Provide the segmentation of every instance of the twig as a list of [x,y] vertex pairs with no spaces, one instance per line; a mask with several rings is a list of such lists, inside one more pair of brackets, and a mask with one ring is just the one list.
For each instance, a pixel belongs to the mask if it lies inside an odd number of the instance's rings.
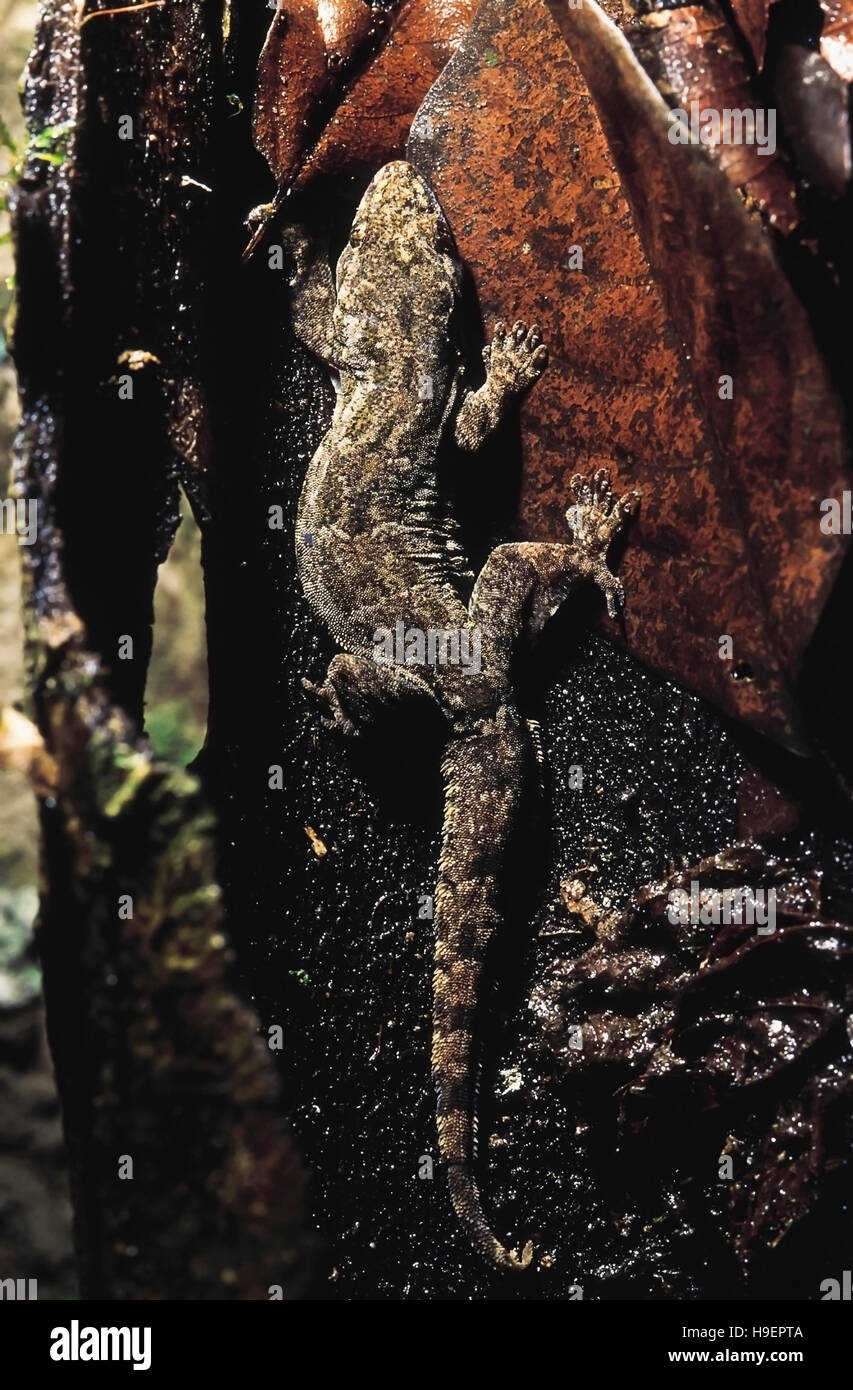
[[142,3],[106,9],[94,10],[80,18],[78,27],[82,28],[92,18],[104,16],[113,16],[153,8],[163,8],[166,0],[142,0]]

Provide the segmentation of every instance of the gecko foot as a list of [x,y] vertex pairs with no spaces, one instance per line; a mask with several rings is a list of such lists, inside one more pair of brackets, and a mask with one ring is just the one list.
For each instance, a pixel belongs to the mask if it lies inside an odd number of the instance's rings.
[[[275,219],[277,220],[277,237],[281,245],[289,254],[293,262],[293,267],[288,279],[289,286],[295,287],[304,275],[312,257],[313,240],[307,228],[298,222],[287,222],[278,217],[279,209],[274,201],[254,206],[244,218],[244,224],[252,234],[252,241],[261,236],[267,226]],[[321,251],[321,257],[325,252],[325,244]]]
[[303,690],[321,704],[325,716],[322,721],[326,727],[352,738],[360,735],[376,725],[377,720],[391,708],[399,708],[400,702],[423,701],[424,697],[433,700],[429,687],[414,673],[393,665],[380,665],[375,661],[340,652],[331,660],[324,682],[317,685],[303,678]]
[[583,568],[605,594],[609,616],[617,617],[624,604],[624,589],[622,583],[609,569],[606,562],[607,551],[614,536],[620,531],[628,517],[635,511],[640,499],[640,494],[634,490],[616,498],[612,492],[609,469],[599,469],[590,481],[579,474],[574,475],[570,483],[577,502],[566,511],[566,518],[572,531],[574,548],[585,561]]
[[327,728],[341,733],[348,737],[355,737],[358,732],[357,726],[345,711],[334,683],[327,678],[325,682],[319,685],[303,678],[301,684],[306,693],[320,704],[327,712],[321,719],[321,723]]
[[247,214],[244,220],[244,225],[253,232],[270,221],[275,214],[276,208],[272,201],[254,206]]
[[534,323],[528,330],[520,319],[509,332],[501,322],[496,324],[492,341],[483,351],[483,357],[489,379],[499,391],[508,396],[522,393],[536,381],[544,369],[547,361],[547,351],[542,341],[539,328]]

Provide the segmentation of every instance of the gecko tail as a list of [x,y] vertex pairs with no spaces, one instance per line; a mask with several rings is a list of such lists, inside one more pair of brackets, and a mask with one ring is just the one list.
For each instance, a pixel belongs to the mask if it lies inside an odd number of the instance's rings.
[[486,1220],[473,1174],[477,1151],[477,1085],[487,957],[504,920],[502,883],[505,877],[507,852],[514,833],[532,756],[523,721],[514,709],[503,704],[493,712],[456,727],[445,748],[445,808],[439,878],[435,900],[436,937],[434,957],[432,1070],[436,1087],[439,1151],[446,1164],[452,1205],[474,1248],[495,1267],[506,1270],[524,1270],[531,1262],[532,1250],[528,1245],[519,1257],[500,1242]]
[[487,1260],[498,1268],[513,1271],[523,1271],[531,1264],[533,1253],[532,1243],[528,1241],[520,1255],[502,1245],[490,1228],[483,1211],[475,1180],[467,1165],[452,1161],[448,1166],[448,1183],[453,1207],[457,1217],[465,1229],[474,1248]]

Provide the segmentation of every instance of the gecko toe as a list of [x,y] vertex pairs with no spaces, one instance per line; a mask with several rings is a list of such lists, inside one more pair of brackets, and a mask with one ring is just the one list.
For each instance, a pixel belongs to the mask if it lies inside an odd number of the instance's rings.
[[624,516],[629,517],[635,514],[639,507],[641,499],[641,494],[636,490],[631,490],[620,497],[617,505],[620,512]]
[[616,580],[613,585],[607,592],[607,610],[610,617],[616,619],[624,612],[625,601],[624,588],[620,580]]
[[513,1250],[507,1252],[507,1263],[509,1268],[518,1271],[526,1270],[531,1265],[533,1257],[533,1244],[529,1240],[525,1245],[520,1255]]
[[581,506],[589,501],[590,495],[590,486],[585,476],[581,474],[575,474],[571,480],[571,488],[578,504]]

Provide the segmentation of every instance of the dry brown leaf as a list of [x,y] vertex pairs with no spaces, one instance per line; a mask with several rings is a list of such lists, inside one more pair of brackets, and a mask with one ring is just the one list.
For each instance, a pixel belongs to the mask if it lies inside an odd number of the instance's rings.
[[820,41],[820,52],[826,61],[838,75],[848,82],[853,81],[853,0],[819,0],[824,14],[824,21]]
[[[782,276],[765,235],[719,168],[698,147],[670,145],[667,108],[619,33],[592,2],[562,14],[572,55],[545,11],[513,0],[487,0],[464,42],[425,102],[413,128],[409,155],[435,187],[477,288],[488,332],[497,318],[537,321],[549,345],[550,366],[523,406],[524,463],[519,513],[521,535],[539,540],[564,535],[571,473],[611,465],[619,488],[639,487],[644,499],[621,568],[629,595],[624,634],[635,655],[744,720],[792,745],[800,738],[791,691],[808,641],[841,561],[845,541],[820,532],[819,501],[839,494],[845,481],[839,407],[812,339],[805,313]],[[732,377],[733,400],[720,396]]]
[[[689,112],[692,103],[699,103],[699,109],[753,111],[760,106],[752,89],[750,72],[733,32],[718,5],[711,0],[703,6],[696,5],[670,11],[654,12],[631,29],[631,46],[669,104]],[[780,231],[791,232],[799,218],[794,200],[794,185],[778,152],[760,153],[760,145],[719,143],[710,150],[733,183],[754,199]]]

